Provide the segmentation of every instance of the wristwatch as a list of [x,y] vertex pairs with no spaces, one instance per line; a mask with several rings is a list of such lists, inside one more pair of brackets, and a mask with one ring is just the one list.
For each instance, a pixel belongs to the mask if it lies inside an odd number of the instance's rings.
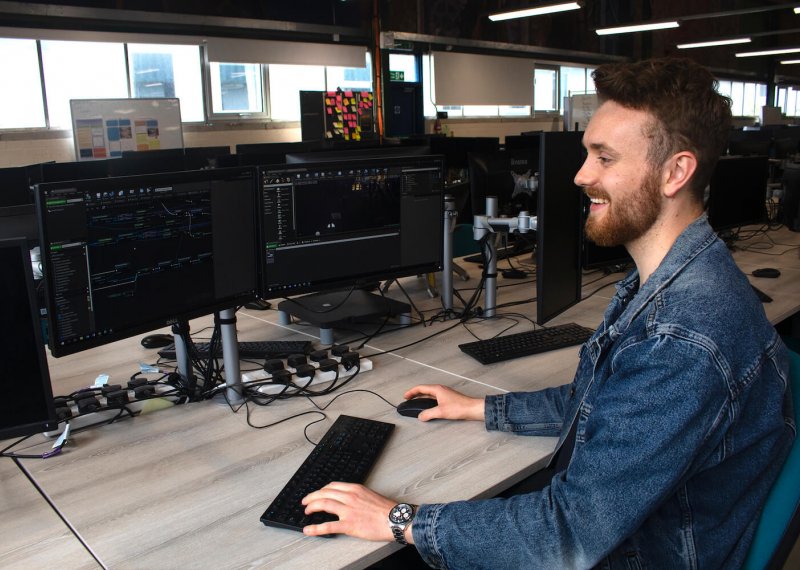
[[388,517],[389,524],[395,539],[399,543],[403,545],[407,545],[404,533],[405,529],[410,525],[414,518],[417,509],[416,505],[401,503],[394,506],[390,511]]

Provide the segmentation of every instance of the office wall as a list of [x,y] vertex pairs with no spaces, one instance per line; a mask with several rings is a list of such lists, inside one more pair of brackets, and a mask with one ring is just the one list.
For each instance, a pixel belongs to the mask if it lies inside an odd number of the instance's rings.
[[[532,131],[558,131],[563,130],[562,120],[561,116],[548,116],[543,118],[519,119],[504,118],[500,119],[489,118],[485,119],[454,119],[441,121],[443,131],[450,135],[458,137],[499,137],[500,141],[504,141],[505,136],[512,135],[518,135],[523,132]],[[425,133],[433,133],[434,120],[426,120],[425,127]]]

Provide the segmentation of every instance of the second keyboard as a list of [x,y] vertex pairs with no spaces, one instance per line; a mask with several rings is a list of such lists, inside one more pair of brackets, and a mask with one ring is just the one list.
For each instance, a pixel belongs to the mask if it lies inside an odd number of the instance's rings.
[[571,323],[566,324],[506,335],[459,345],[460,350],[484,364],[489,364],[585,343],[591,336],[594,330]]
[[304,496],[334,481],[363,483],[380,454],[394,428],[394,424],[341,414],[259,519],[264,525],[301,531],[304,526],[335,520],[336,516],[323,512],[305,515],[301,501]]

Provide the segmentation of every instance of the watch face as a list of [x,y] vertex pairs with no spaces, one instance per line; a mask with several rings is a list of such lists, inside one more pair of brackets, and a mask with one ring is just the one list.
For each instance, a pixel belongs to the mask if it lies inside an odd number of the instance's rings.
[[401,503],[392,508],[389,514],[389,519],[391,523],[398,524],[404,524],[410,522],[414,516],[414,510],[413,506],[409,504]]

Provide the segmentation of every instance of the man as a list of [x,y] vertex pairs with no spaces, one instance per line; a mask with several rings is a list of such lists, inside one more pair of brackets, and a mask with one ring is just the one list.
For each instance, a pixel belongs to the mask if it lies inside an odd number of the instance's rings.
[[[637,266],[620,284],[593,338],[582,347],[574,383],[559,388],[473,399],[441,386],[419,386],[408,391],[406,398],[423,394],[435,397],[439,405],[419,415],[423,422],[434,418],[484,420],[487,428],[531,435],[559,435],[556,473],[545,489],[508,498],[423,505],[407,515],[412,524],[393,524],[431,566],[442,568],[572,568],[607,567],[700,568],[739,567],[745,558],[765,498],[793,439],[787,390],[787,353],[743,274],[738,270],[724,244],[714,234],[703,213],[702,194],[726,141],[730,125],[729,101],[715,92],[713,76],[689,60],[665,59],[599,66],[594,75],[600,104],[582,139],[589,155],[574,180],[592,200],[586,234],[600,245],[624,244]],[[357,485],[334,483],[304,498],[307,512],[323,510],[337,514],[340,521],[307,527],[306,534],[343,533],[373,540],[393,540],[387,516],[396,503]]]

